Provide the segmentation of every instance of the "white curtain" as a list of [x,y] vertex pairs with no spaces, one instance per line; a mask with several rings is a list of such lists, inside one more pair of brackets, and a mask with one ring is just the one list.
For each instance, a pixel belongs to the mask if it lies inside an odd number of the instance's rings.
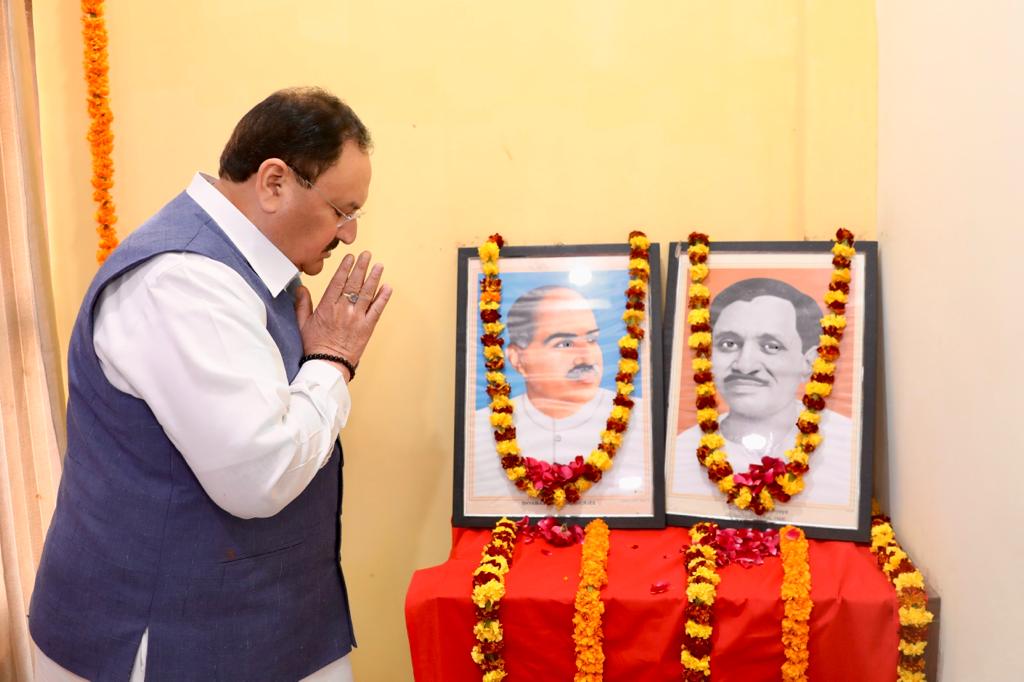
[[64,403],[49,270],[43,198],[39,126],[31,25],[31,0],[4,0],[0,17],[0,301],[0,407],[0,581],[0,680],[25,681],[32,680],[31,647],[27,624],[28,605],[45,534],[54,507],[64,440]]

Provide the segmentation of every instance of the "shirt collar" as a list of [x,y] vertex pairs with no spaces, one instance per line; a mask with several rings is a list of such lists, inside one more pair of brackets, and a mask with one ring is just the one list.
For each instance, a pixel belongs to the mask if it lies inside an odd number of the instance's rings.
[[553,432],[575,428],[583,425],[595,417],[598,408],[607,391],[599,388],[594,397],[582,406],[574,413],[561,419],[554,419],[541,412],[529,399],[525,390],[521,395],[523,412],[528,419],[539,426],[549,429]]
[[300,273],[295,266],[236,206],[213,185],[214,178],[198,171],[186,190],[187,194],[210,216],[247,261],[266,286],[272,296],[277,297]]

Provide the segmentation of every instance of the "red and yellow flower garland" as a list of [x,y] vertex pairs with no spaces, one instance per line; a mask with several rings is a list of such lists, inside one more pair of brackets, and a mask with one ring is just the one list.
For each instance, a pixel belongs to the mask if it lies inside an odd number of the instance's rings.
[[784,605],[784,617],[782,623],[782,640],[786,660],[781,669],[783,682],[806,682],[809,657],[808,645],[809,637],[809,619],[813,606],[810,595],[811,579],[808,556],[808,542],[802,529],[787,525],[780,532],[780,547],[783,570],[781,595]]
[[716,587],[720,581],[716,561],[717,553],[714,544],[718,528],[716,523],[702,522],[693,526],[690,530],[691,545],[685,551],[687,574],[687,604],[685,610],[685,626],[681,656],[684,672],[683,679],[689,682],[701,682],[710,677],[710,664],[713,606],[716,596]]
[[504,374],[503,329],[500,314],[501,290],[498,261],[504,242],[499,234],[492,235],[478,250],[483,272],[479,305],[484,333],[481,337],[486,369],[487,391],[491,399],[491,421],[498,454],[506,474],[517,488],[549,505],[560,508],[567,503],[574,503],[610,469],[628,426],[634,401],[629,397],[634,390],[633,379],[639,368],[639,344],[644,335],[643,324],[650,271],[649,256],[650,242],[642,232],[634,231],[629,234],[630,251],[629,270],[631,279],[626,292],[627,299],[623,316],[628,332],[618,342],[620,354],[616,378],[617,390],[610,415],[601,434],[601,441],[585,462],[581,455],[567,465],[556,465],[523,456],[517,443],[509,385]]
[[577,671],[573,682],[600,682],[603,678],[603,667],[604,661],[602,619],[605,607],[601,599],[601,591],[607,583],[607,564],[610,541],[610,532],[606,523],[601,519],[596,519],[587,524],[582,550],[580,573],[580,581],[575,598],[574,631],[573,637],[575,646]]
[[822,332],[816,360],[802,400],[805,407],[797,421],[798,433],[794,448],[786,451],[786,462],[770,457],[762,458],[762,465],[752,465],[746,474],[734,474],[724,449],[725,439],[720,435],[712,362],[712,338],[709,307],[710,291],[704,283],[710,271],[707,262],[711,247],[707,235],[694,232],[689,237],[690,284],[688,322],[690,326],[689,346],[695,353],[693,365],[698,422],[703,433],[696,454],[701,465],[707,469],[709,477],[737,508],[751,510],[760,515],[774,507],[774,500],[786,502],[804,488],[803,474],[809,470],[809,457],[823,440],[819,432],[820,414],[825,408],[825,399],[831,392],[834,382],[835,364],[839,357],[839,344],[846,326],[845,309],[850,288],[852,259],[855,253],[853,233],[839,228],[832,251],[834,271],[824,301],[830,312],[821,318]]
[[933,614],[927,610],[927,597],[923,576],[914,566],[909,557],[897,542],[889,518],[880,514],[875,514],[872,521],[871,538],[871,550],[876,555],[879,565],[896,590],[898,598],[899,638],[898,682],[926,682],[924,654],[927,644],[928,625],[933,621]]
[[483,549],[479,567],[474,571],[472,598],[475,608],[477,622],[474,627],[474,634],[477,641],[470,654],[483,673],[482,682],[500,682],[506,675],[502,653],[504,647],[503,634],[500,619],[500,603],[505,594],[505,578],[511,565],[517,530],[516,522],[503,517],[492,530],[491,540]]
[[98,206],[95,216],[99,241],[97,252],[97,261],[102,264],[110,253],[119,244],[114,225],[116,221],[115,205],[109,190],[113,187],[113,163],[111,157],[113,146],[113,137],[110,127],[113,116],[108,105],[109,87],[107,49],[108,39],[103,16],[103,0],[81,0],[84,47],[84,61],[88,110],[91,122],[87,138],[91,147],[93,199]]
[[[926,682],[923,657],[927,643],[927,629],[933,617],[928,610],[923,578],[896,541],[889,518],[876,514],[872,522],[872,549],[881,568],[897,590],[899,601],[899,649],[898,682]],[[704,521],[690,528],[691,544],[684,550],[687,570],[687,600],[681,659],[684,670],[683,679],[689,682],[706,682],[711,676],[710,665],[713,607],[720,578],[716,570],[718,525]],[[492,532],[491,541],[484,547],[479,567],[474,571],[472,599],[476,607],[477,622],[473,629],[477,642],[470,653],[483,672],[482,682],[500,682],[507,676],[502,655],[504,645],[499,608],[505,593],[505,577],[510,568],[518,524],[503,517]],[[607,581],[607,560],[611,534],[604,520],[596,519],[587,525],[581,556],[580,581],[575,600],[574,631],[577,671],[574,682],[598,682],[603,679],[602,615],[605,607],[599,596]],[[785,660],[781,670],[783,682],[806,682],[809,659],[809,618],[813,608],[807,538],[801,529],[787,525],[779,533],[783,578],[780,595],[784,605],[782,632]]]

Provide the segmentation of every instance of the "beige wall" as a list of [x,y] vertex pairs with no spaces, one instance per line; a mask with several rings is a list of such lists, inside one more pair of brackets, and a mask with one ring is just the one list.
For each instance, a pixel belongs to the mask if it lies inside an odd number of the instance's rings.
[[[629,229],[644,226],[655,241],[679,240],[696,227],[719,239],[824,239],[840,224],[873,238],[876,218],[876,81],[875,8],[871,2],[809,2],[793,0],[662,1],[393,2],[179,0],[174,3],[108,2],[118,207],[125,233],[185,186],[195,169],[215,170],[219,151],[236,119],[253,103],[276,87],[316,82],[337,92],[358,110],[376,137],[373,187],[357,246],[371,249],[385,264],[396,294],[353,386],[355,409],[346,433],[345,558],[361,646],[354,662],[362,680],[402,680],[410,677],[402,604],[412,570],[443,561],[448,550],[451,497],[456,249],[500,230],[513,244],[623,241]],[[95,268],[77,6],[65,0],[35,0],[48,205],[58,316],[64,347],[80,299]],[[326,284],[323,276],[311,284],[315,294]]]
[[1024,657],[1019,641],[1024,561],[1024,499],[1018,490],[1024,478],[1024,438],[1020,423],[1024,374],[1015,358],[1024,329],[1019,310],[1020,253],[1024,252],[1024,92],[1021,75],[1024,70],[1024,4],[1005,0],[974,3],[919,1],[878,2],[879,60],[879,234],[883,288],[884,376],[886,395],[887,456],[879,478],[900,538],[942,600],[940,679],[946,682],[1001,682],[1020,678]]

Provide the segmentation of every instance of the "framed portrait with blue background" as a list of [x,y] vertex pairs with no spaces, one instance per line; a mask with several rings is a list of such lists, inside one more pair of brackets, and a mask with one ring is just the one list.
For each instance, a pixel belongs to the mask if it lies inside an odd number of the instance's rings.
[[[502,324],[504,369],[516,442],[529,470],[578,471],[598,447],[615,408],[621,339],[628,335],[624,314],[630,280],[628,244],[508,247],[501,250],[499,265],[501,285],[499,312]],[[493,427],[479,304],[483,268],[476,248],[459,249],[453,507],[454,525],[486,528],[503,516],[513,517],[554,515],[576,523],[601,516],[613,527],[661,527],[664,523],[663,458],[663,424],[664,402],[662,393],[659,254],[657,245],[651,245],[649,283],[631,400],[628,425],[611,465],[577,501],[569,501],[560,509],[518,489],[505,470]]]

